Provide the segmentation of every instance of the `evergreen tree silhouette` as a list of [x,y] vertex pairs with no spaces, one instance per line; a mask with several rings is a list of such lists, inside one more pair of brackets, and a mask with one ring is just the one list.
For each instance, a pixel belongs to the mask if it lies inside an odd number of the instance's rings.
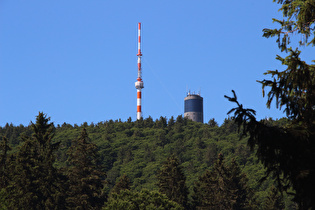
[[167,158],[167,159],[163,164],[161,168],[158,172],[157,175],[159,191],[164,194],[171,200],[172,200],[185,207],[187,206],[188,196],[188,190],[185,183],[186,179],[185,175],[184,174],[177,158],[173,156],[171,156]]
[[53,165],[55,161],[54,153],[58,147],[60,143],[53,143],[54,129],[53,123],[49,123],[50,118],[41,112],[36,118],[36,123],[31,123],[31,127],[34,133],[30,136],[23,137],[24,143],[16,155],[14,165],[14,173],[12,176],[12,180],[8,187],[9,197],[11,201],[9,208],[18,209],[60,209],[65,208],[63,181],[62,177]]
[[273,185],[272,186],[269,191],[268,196],[265,201],[264,204],[264,209],[267,210],[280,210],[285,209],[285,207],[282,195],[278,192],[277,188]]
[[67,203],[69,208],[78,209],[100,209],[103,205],[106,200],[106,196],[103,190],[104,187],[105,173],[102,171],[100,163],[98,161],[98,149],[96,145],[91,142],[88,136],[87,132],[84,127],[78,139],[73,140],[68,152],[69,157],[67,161],[68,165],[67,174],[69,181],[69,189],[67,193]]
[[119,194],[121,190],[130,190],[131,188],[131,182],[127,175],[125,174],[122,176],[121,176],[119,180],[115,185],[111,191],[111,193],[115,193]]
[[217,159],[212,170],[207,170],[203,175],[199,177],[198,181],[195,183],[193,199],[194,199],[194,204],[197,209],[254,209],[255,205],[255,201],[253,197],[253,193],[247,185],[247,179],[245,174],[241,173],[240,169],[234,160],[230,166],[225,165],[223,154],[219,154]]

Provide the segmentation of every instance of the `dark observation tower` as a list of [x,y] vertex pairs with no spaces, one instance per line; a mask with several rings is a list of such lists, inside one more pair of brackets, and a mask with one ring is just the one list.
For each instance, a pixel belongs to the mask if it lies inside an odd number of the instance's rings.
[[192,120],[192,121],[199,122],[203,123],[203,98],[198,94],[188,92],[187,97],[184,98],[184,117],[185,117]]

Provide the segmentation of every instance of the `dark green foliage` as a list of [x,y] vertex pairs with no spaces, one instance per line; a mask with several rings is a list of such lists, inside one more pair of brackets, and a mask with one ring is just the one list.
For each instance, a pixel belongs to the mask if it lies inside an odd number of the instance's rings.
[[144,126],[150,128],[154,126],[154,122],[151,116],[150,116],[144,120]]
[[10,203],[9,208],[28,209],[59,209],[64,208],[64,192],[61,176],[53,166],[54,160],[54,152],[58,147],[59,143],[53,143],[52,141],[54,128],[53,123],[49,123],[50,119],[40,112],[36,119],[36,123],[31,124],[32,129],[34,132],[32,136],[24,137],[24,142],[18,153],[16,155],[14,164],[14,168],[12,168],[12,179],[6,190],[9,194]]
[[236,156],[238,160],[240,165],[244,165],[245,166],[247,162],[248,158],[250,158],[251,152],[250,154],[250,149],[247,147],[243,145],[237,145],[235,149],[235,156]]
[[159,120],[156,120],[155,124],[155,128],[165,128],[167,125],[167,119],[166,118],[161,116]]
[[151,191],[144,189],[139,192],[127,190],[124,190],[119,194],[114,193],[105,204],[103,209],[106,210],[117,209],[140,210],[162,210],[166,209],[173,210],[178,210],[183,209],[180,205],[175,202],[168,199],[167,196],[156,191]]
[[99,151],[99,153],[100,161],[104,170],[106,171],[110,170],[113,166],[113,165],[117,158],[117,152],[112,148],[111,143],[107,140],[103,140],[102,142],[103,144],[99,146],[98,145]]
[[81,135],[73,141],[68,153],[69,153],[67,172],[69,183],[69,189],[67,193],[68,195],[67,199],[68,207],[72,209],[100,209],[103,205],[106,199],[103,191],[104,185],[105,174],[102,170],[98,161],[98,149],[95,144],[91,143],[85,128],[83,128]]
[[267,169],[267,176],[270,174],[276,179],[280,190],[287,190],[291,185],[296,192],[295,199],[299,204],[301,209],[308,208],[311,206],[315,206],[314,200],[315,192],[312,186],[315,185],[314,157],[315,140],[314,125],[310,125],[302,121],[294,120],[290,121],[285,127],[270,126],[266,125],[264,121],[259,122],[238,104],[237,114],[235,112],[235,119],[243,128],[243,135],[249,133],[250,137],[248,142],[252,149],[257,145],[257,156]]
[[10,157],[8,153],[11,149],[8,145],[8,140],[6,137],[2,137],[1,141],[0,142],[0,209],[7,209],[8,205],[9,205],[8,200],[7,191],[6,193],[6,188],[8,185],[11,179],[11,168],[9,168],[13,166],[11,165],[12,161],[12,155],[10,159]]
[[211,166],[217,158],[217,154],[218,150],[217,145],[215,143],[211,143],[207,148],[206,150],[205,157],[205,161],[207,165],[207,166]]
[[[249,179],[248,185],[257,193],[260,202],[263,202],[267,196],[266,190],[268,190],[271,184],[271,180],[267,180],[263,185],[258,185],[258,180],[264,176],[264,170],[262,164],[257,164],[258,159],[246,148],[247,139],[239,140],[239,135],[234,131],[238,129],[236,124],[231,120],[227,121],[233,129],[229,130],[223,125],[216,127],[212,127],[207,124],[196,123],[185,119],[180,116],[176,122],[172,116],[164,128],[155,128],[155,121],[148,119],[143,119],[143,124],[141,128],[136,128],[135,123],[131,121],[122,122],[118,120],[101,122],[88,125],[87,124],[78,126],[65,123],[56,128],[53,142],[61,142],[59,150],[54,152],[56,159],[53,166],[66,173],[68,166],[66,162],[68,158],[67,150],[72,145],[72,140],[77,140],[81,133],[84,126],[92,144],[97,145],[99,152],[100,167],[107,173],[105,190],[108,194],[114,186],[119,177],[126,173],[131,183],[131,190],[135,190],[140,191],[145,188],[152,190],[158,190],[156,173],[168,156],[176,152],[180,159],[181,166],[186,178],[186,184],[191,194],[194,183],[205,171],[211,167],[217,158],[217,153],[223,153],[225,157],[226,162],[230,163],[234,157],[236,162],[241,165],[242,172],[247,174]],[[0,128],[0,135],[8,134],[12,131],[17,130],[18,135],[17,139],[22,139],[19,135],[30,133],[31,126],[22,128],[21,126],[11,126]],[[14,161],[19,148],[11,143],[9,139],[9,146],[13,149],[9,151],[8,159],[11,166],[10,161]],[[286,124],[286,119],[267,121],[271,125]],[[134,137],[133,132],[138,129],[142,134]],[[286,195],[285,200],[287,206],[291,205]],[[63,179],[62,185],[68,188]],[[9,188],[6,188],[7,192],[11,192]],[[162,145],[161,140],[165,141]]]
[[118,154],[118,158],[117,156],[118,161],[119,161],[123,164],[127,164],[129,162],[133,160],[133,155],[132,150],[129,145],[125,145],[127,146],[123,146],[119,149]]
[[163,147],[168,143],[169,143],[167,138],[166,137],[166,131],[164,130],[159,130],[161,131],[157,132],[157,138],[156,136],[157,140],[157,143],[158,145]]
[[168,124],[168,126],[171,128],[175,123],[174,117],[173,116],[169,119]]
[[11,149],[8,144],[8,140],[6,137],[2,137],[1,141],[0,142],[0,190],[4,188],[8,185],[10,178],[9,169],[10,171],[10,162],[11,162],[8,156],[9,156],[8,153]]
[[155,156],[152,150],[148,145],[149,144],[145,144],[144,146],[144,150],[145,154],[144,155],[145,159],[149,161],[150,162],[155,161]]
[[184,174],[177,158],[173,156],[171,156],[167,158],[167,159],[163,164],[161,168],[157,173],[157,175],[159,191],[164,194],[171,200],[172,200],[185,207],[187,206],[188,196],[188,190],[186,186],[186,178]]
[[131,182],[129,178],[128,178],[126,174],[124,174],[124,175],[120,177],[119,181],[116,183],[111,192],[112,193],[120,194],[119,193],[121,192],[119,191],[126,190],[130,190],[131,188]]
[[208,123],[210,127],[217,127],[218,125],[218,124],[215,120],[214,118],[211,118]]
[[6,191],[3,187],[1,190],[0,188],[0,209],[5,210],[9,209],[8,208],[9,203],[8,202],[8,196]]
[[202,176],[201,175],[195,185],[193,199],[194,197],[194,203],[197,209],[254,209],[258,207],[255,205],[255,201],[253,197],[253,191],[248,187],[247,182],[247,178],[245,174],[241,173],[240,169],[235,161],[233,160],[230,166],[227,166],[225,162],[222,154],[219,154],[218,159],[211,171],[207,170]]
[[232,118],[228,117],[230,118],[226,118],[223,123],[222,126],[224,129],[226,131],[230,133],[231,132],[236,132],[238,128],[237,125]]
[[315,97],[314,98],[315,92],[315,65],[309,65],[307,64],[299,58],[301,51],[297,50],[292,50],[291,48],[287,50],[291,53],[285,59],[277,55],[277,60],[281,61],[282,65],[287,66],[286,70],[282,71],[281,72],[277,70],[272,71],[268,71],[264,74],[272,75],[270,76],[276,80],[264,80],[260,82],[262,85],[263,91],[265,87],[272,87],[268,94],[267,107],[270,108],[271,103],[275,98],[276,102],[276,106],[280,108],[284,107],[284,110],[289,119],[300,121],[310,124],[315,117],[314,111]]
[[281,210],[285,208],[284,202],[282,197],[275,186],[272,186],[269,191],[268,197],[266,199],[264,203],[264,209],[267,210]]
[[274,21],[280,24],[280,29],[264,29],[264,36],[268,38],[275,36],[279,38],[276,41],[280,49],[289,53],[287,57],[283,58],[277,55],[277,58],[286,69],[282,71],[274,70],[268,71],[264,74],[269,75],[273,78],[269,80],[258,81],[262,84],[263,92],[265,96],[264,88],[267,87],[269,91],[267,95],[267,108],[271,106],[272,101],[275,101],[277,108],[283,108],[289,120],[284,124],[275,125],[265,120],[257,121],[255,117],[255,111],[252,109],[246,109],[238,102],[235,92],[233,97],[226,97],[231,101],[236,103],[237,107],[231,110],[229,113],[234,112],[234,117],[240,128],[243,135],[249,134],[249,138],[248,143],[252,149],[257,148],[257,156],[267,169],[267,176],[272,175],[277,181],[277,185],[280,191],[286,190],[292,187],[296,193],[294,199],[298,204],[300,209],[304,209],[315,208],[315,189],[311,186],[315,186],[315,111],[314,107],[315,101],[315,64],[310,65],[300,59],[300,52],[298,49],[294,50],[290,47],[290,36],[296,34],[301,35],[300,45],[304,45],[315,44],[315,31],[314,27],[315,21],[315,4],[314,0],[309,1],[301,0],[277,0],[276,2],[281,5],[280,12],[281,10],[285,19],[281,21],[274,19]]
[[21,137],[23,133],[23,135],[30,136],[32,132],[29,125],[29,127],[24,127],[23,125],[15,126],[12,123],[10,124],[7,123],[4,128],[0,128],[0,136],[4,136],[8,139],[8,143],[13,146],[16,146],[21,143],[22,139]]

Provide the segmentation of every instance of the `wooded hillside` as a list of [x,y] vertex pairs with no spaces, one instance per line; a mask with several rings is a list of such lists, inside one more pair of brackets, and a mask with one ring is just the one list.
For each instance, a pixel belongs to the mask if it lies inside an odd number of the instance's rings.
[[[219,154],[223,156],[225,165],[231,165],[234,161],[246,177],[248,186],[254,193],[255,203],[260,204],[265,202],[273,183],[270,179],[260,184],[260,180],[264,177],[265,170],[254,155],[254,151],[248,150],[246,137],[241,140],[237,130],[237,126],[232,119],[226,119],[222,125],[218,126],[214,119],[210,120],[208,124],[197,123],[180,116],[176,118],[167,119],[163,117],[154,121],[151,117],[142,120],[134,121],[130,118],[125,122],[118,120],[87,124],[77,125],[64,124],[55,126],[51,124],[54,135],[51,140],[51,145],[58,144],[58,149],[54,150],[55,158],[53,167],[64,175],[79,173],[80,168],[75,172],[71,164],[74,158],[71,152],[74,145],[80,145],[80,139],[86,139],[92,143],[97,151],[96,159],[88,164],[97,166],[104,175],[99,174],[100,179],[106,180],[105,187],[102,191],[104,195],[109,195],[115,184],[124,174],[130,181],[130,189],[139,192],[145,189],[152,191],[159,190],[157,174],[168,157],[173,156],[177,158],[186,180],[185,182],[188,190],[188,199],[186,208],[194,208],[193,202],[198,180],[207,170],[211,171],[217,160]],[[8,153],[17,156],[25,146],[26,139],[34,134],[34,124],[26,127],[7,124],[5,127],[0,128],[0,135],[7,139],[8,145],[11,149]],[[268,123],[275,125],[286,124],[286,118],[275,121],[269,119]],[[285,196],[286,207],[290,209],[294,208],[294,204]],[[85,154],[88,146],[83,146],[80,151]],[[94,155],[90,152],[88,158]],[[40,113],[38,117],[44,115]],[[5,154],[3,149],[1,154]],[[11,189],[7,186],[6,190]],[[70,155],[72,159],[68,160]]]

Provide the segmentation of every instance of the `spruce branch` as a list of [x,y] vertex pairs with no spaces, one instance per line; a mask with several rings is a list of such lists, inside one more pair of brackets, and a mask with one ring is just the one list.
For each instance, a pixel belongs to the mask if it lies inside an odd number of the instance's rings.
[[247,109],[243,108],[243,105],[238,102],[236,94],[234,90],[233,91],[232,89],[233,97],[231,97],[224,95],[225,99],[226,98],[230,101],[236,103],[237,107],[231,109],[227,114],[234,113],[234,118],[233,116],[234,121],[238,124],[238,131],[240,131],[241,127],[243,127],[242,136],[246,135],[248,131],[250,123],[252,122],[256,122],[256,117],[255,119],[256,111],[252,109]]

